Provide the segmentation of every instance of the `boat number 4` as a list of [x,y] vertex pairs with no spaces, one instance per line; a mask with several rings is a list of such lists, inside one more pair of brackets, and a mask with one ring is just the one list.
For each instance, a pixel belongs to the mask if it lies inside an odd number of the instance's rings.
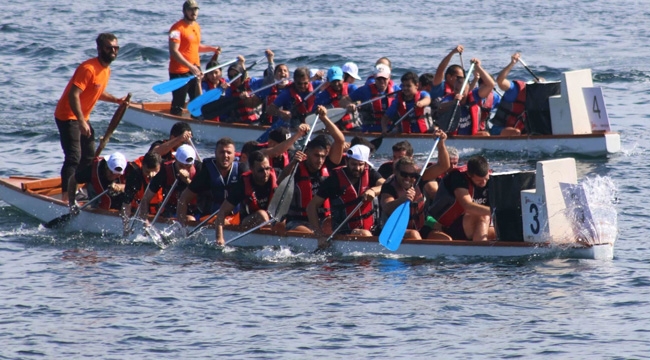
[[610,131],[610,126],[601,87],[593,87],[589,88],[585,87],[583,90],[583,94],[588,111],[587,111],[591,125],[592,131]]

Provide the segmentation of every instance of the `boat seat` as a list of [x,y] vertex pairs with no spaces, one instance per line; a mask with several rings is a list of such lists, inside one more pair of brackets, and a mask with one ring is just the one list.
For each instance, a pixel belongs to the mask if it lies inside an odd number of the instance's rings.
[[45,195],[51,195],[61,193],[61,177],[55,177],[57,178],[42,179],[22,182],[21,189],[25,192],[29,191],[33,193]]

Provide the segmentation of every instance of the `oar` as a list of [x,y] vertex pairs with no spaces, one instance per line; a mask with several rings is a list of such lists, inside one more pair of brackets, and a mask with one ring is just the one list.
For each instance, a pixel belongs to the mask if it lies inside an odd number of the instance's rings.
[[277,220],[278,219],[272,218],[258,225],[239,235],[229,240],[224,243],[224,246],[229,244],[253,232],[261,228],[262,227],[277,221]]
[[[223,90],[220,86],[199,96],[188,103],[187,108],[190,113],[194,116],[201,116],[201,108],[205,105],[209,103],[217,100],[222,96]],[[229,85],[236,80],[246,73],[246,71],[251,69],[258,63],[265,58],[260,58],[251,64],[244,72],[240,73],[228,82]]]
[[[329,108],[331,109],[327,109],[327,115],[330,120],[334,123],[338,121],[344,116],[346,115],[347,111],[346,109],[342,108]],[[305,120],[306,124],[307,123],[313,122],[315,118],[318,118],[319,114],[312,114],[308,116],[307,116]]]
[[149,228],[154,225],[165,207],[168,201],[171,196],[177,185],[179,180],[175,178],[175,180],[158,210],[149,226],[145,228],[145,232],[146,230],[147,234],[151,235],[149,232]]
[[[233,108],[239,105],[239,98],[233,97],[228,98],[218,99],[216,100],[222,100],[218,103],[213,101],[213,102],[206,103],[202,106],[198,112],[193,113],[194,116],[200,116],[202,113],[205,119],[212,119],[224,113],[228,112]],[[280,79],[273,83],[264,86],[251,92],[250,95],[252,95],[276,85],[288,79]],[[221,103],[221,101],[227,100],[225,103]],[[216,106],[211,106],[214,104]],[[189,104],[188,107],[189,110]]]
[[[280,123],[276,127],[276,123],[275,123],[270,127],[261,135],[260,135],[256,141],[261,142],[266,142],[271,131],[281,125]],[[303,99],[303,102],[307,100],[312,96],[316,94],[320,89],[320,88],[324,86],[325,82],[323,82],[320,84],[310,93]],[[294,106],[296,106],[295,103]]]
[[189,232],[185,235],[188,237],[194,234],[213,218],[218,215],[220,209],[218,209],[205,219],[198,224]]
[[202,162],[201,158],[198,151],[195,146],[191,138],[189,140],[190,147],[191,146],[195,152],[196,156],[196,160]]
[[[137,220],[140,213],[141,209],[140,203],[138,203],[138,206],[135,213],[131,218],[129,222],[128,226],[125,230],[125,234],[129,234],[133,231],[133,227],[134,225],[136,220]],[[151,181],[149,181],[144,191],[144,194],[146,194],[150,187]]]
[[95,152],[94,156],[97,157],[99,156],[107,144],[110,138],[120,122],[131,98],[132,94],[128,93],[127,97],[125,99],[119,106],[113,116],[106,131],[104,136],[100,140],[98,147]]
[[[452,126],[454,122],[455,115],[458,109],[460,104],[460,100],[457,100],[455,105],[447,128],[445,132],[450,132],[452,128]],[[476,63],[472,63],[469,69],[466,74],[469,74],[465,78],[463,82],[463,84],[460,91],[460,94],[463,94],[465,89],[468,85],[470,76],[468,76],[472,73]]]
[[357,212],[364,203],[364,201],[360,201],[359,203],[353,210],[341,223],[332,233],[327,239],[325,242],[330,243],[332,239],[335,235],[349,220],[354,214],[356,212]]
[[537,82],[539,82],[541,81],[539,77],[530,69],[521,57],[520,56],[519,61],[530,74],[534,77]]
[[[396,251],[399,247],[402,241],[407,228],[410,217],[410,209],[411,201],[407,200],[395,209],[384,225],[379,237],[379,242],[390,251]],[[420,172],[419,177],[413,186],[415,188],[418,184],[424,173],[426,171],[427,165],[432,157],[435,150],[441,137],[437,137],[428,157],[423,166]]]
[[[189,82],[197,76],[188,76],[169,80],[155,85],[151,88],[158,94],[161,95],[178,89],[184,86]],[[210,72],[229,65],[237,61],[237,59],[235,59],[226,63],[207,69],[203,74],[206,74]]]
[[[63,226],[78,214],[70,213],[67,214],[63,215],[52,220],[43,225],[48,228],[59,228]],[[80,211],[86,208],[106,194],[110,189],[106,189],[101,193],[88,201],[82,206],[79,209]]]
[[[395,127],[399,124],[415,110],[415,104],[410,110],[406,112],[403,116],[390,126],[386,134],[392,132]],[[382,134],[381,135],[374,139],[369,141],[374,145],[376,151],[381,145],[385,136],[386,135]]]

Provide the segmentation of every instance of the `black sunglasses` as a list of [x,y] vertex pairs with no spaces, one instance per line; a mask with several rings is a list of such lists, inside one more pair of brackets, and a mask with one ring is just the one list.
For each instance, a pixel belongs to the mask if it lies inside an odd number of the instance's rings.
[[116,52],[120,50],[120,46],[116,46],[106,45],[103,47],[108,50],[115,50]]
[[409,177],[413,179],[418,179],[420,175],[417,173],[411,173],[403,171],[400,171],[399,173],[402,177],[406,178]]

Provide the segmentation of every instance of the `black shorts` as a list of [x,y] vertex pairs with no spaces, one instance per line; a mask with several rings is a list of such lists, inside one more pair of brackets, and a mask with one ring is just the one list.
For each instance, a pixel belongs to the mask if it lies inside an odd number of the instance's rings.
[[470,240],[467,236],[464,231],[463,224],[464,215],[461,215],[448,227],[443,228],[443,231],[450,236],[454,240]]

